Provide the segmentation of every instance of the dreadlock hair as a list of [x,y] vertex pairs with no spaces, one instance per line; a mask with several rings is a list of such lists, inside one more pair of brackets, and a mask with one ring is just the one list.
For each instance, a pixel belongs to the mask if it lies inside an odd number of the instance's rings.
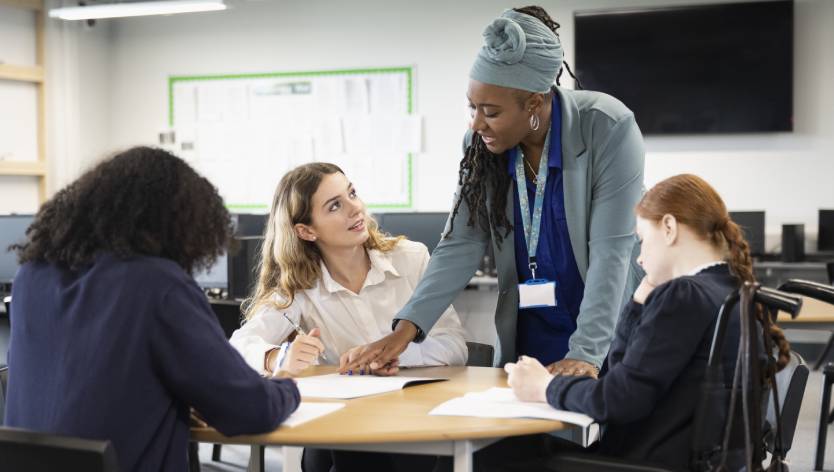
[[[461,204],[465,201],[470,211],[467,225],[473,227],[477,222],[484,231],[490,232],[499,246],[503,240],[512,231],[513,225],[506,216],[505,211],[507,200],[507,193],[512,180],[506,170],[509,158],[506,153],[499,155],[491,153],[477,133],[473,133],[471,142],[466,149],[460,162],[458,184],[460,191],[451,215],[449,229],[443,236],[448,237],[451,233]],[[534,17],[540,21],[558,36],[558,25],[541,6],[527,6],[520,8],[515,8],[514,11]],[[568,73],[576,82],[577,88],[582,89],[581,85],[566,62],[563,63]],[[555,81],[558,86],[562,71],[560,69]],[[522,103],[527,97],[520,94],[518,102]],[[487,209],[487,195],[491,196]],[[552,89],[549,94],[555,93]]]
[[[673,215],[677,221],[686,225],[702,238],[715,247],[723,248],[726,260],[732,273],[740,285],[745,282],[755,282],[749,247],[739,226],[731,220],[723,201],[717,192],[703,179],[691,174],[681,174],[663,180],[646,193],[636,207],[635,211],[638,216],[653,221],[660,221],[666,213]],[[790,360],[790,347],[781,329],[776,324],[770,324],[770,337],[779,350],[776,368],[780,371]],[[768,316],[760,306],[756,306],[758,321],[763,321],[763,317]]]

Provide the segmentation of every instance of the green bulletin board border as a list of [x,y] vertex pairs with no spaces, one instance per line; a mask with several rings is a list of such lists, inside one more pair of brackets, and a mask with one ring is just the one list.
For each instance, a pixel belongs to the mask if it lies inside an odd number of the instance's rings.
[[[413,67],[391,67],[387,68],[345,69],[314,71],[280,72],[241,74],[191,75],[168,76],[168,123],[170,127],[174,127],[174,102],[173,93],[175,84],[181,82],[251,79],[270,78],[315,77],[341,75],[357,75],[405,73],[407,81],[407,114],[413,114]],[[407,160],[407,177],[408,195],[406,203],[374,204],[368,204],[368,208],[381,209],[411,209],[413,205],[413,155],[409,152]],[[269,210],[269,205],[259,204],[226,204],[227,208],[234,210]]]

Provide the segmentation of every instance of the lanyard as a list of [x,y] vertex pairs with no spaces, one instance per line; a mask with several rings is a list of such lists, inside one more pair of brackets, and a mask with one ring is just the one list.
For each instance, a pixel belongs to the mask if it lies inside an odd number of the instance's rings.
[[537,266],[535,257],[539,239],[542,209],[548,170],[548,162],[550,131],[548,131],[543,148],[538,171],[533,213],[531,222],[524,165],[524,156],[520,146],[516,158],[515,164],[517,188],[526,244],[528,251],[528,266],[534,279]]

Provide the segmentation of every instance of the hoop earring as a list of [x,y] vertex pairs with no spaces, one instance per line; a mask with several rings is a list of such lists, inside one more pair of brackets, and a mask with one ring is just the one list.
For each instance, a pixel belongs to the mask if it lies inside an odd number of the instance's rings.
[[535,131],[539,129],[540,125],[540,119],[537,114],[531,114],[529,122],[531,130]]

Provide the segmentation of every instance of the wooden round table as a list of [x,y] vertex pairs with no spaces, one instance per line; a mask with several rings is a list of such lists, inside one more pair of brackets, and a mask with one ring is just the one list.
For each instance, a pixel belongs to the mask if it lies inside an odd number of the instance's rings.
[[[441,416],[428,416],[429,411],[441,403],[469,392],[485,390],[492,387],[507,387],[505,372],[501,369],[477,367],[432,367],[428,368],[401,369],[400,374],[406,376],[446,378],[450,380],[407,387],[399,391],[349,400],[320,400],[304,397],[305,402],[327,401],[344,402],[347,406],[335,412],[295,427],[282,426],[268,434],[227,437],[210,428],[192,428],[191,433],[192,440],[225,444],[304,446],[333,449],[442,455],[454,456],[455,471],[472,471],[472,453],[505,437],[566,430],[579,436],[581,428],[557,421],[536,419],[505,419]],[[305,375],[318,375],[335,372],[335,367],[324,366],[311,369]],[[290,472],[296,464],[290,464],[285,455],[285,471]],[[258,461],[250,461],[250,470],[258,469]]]

